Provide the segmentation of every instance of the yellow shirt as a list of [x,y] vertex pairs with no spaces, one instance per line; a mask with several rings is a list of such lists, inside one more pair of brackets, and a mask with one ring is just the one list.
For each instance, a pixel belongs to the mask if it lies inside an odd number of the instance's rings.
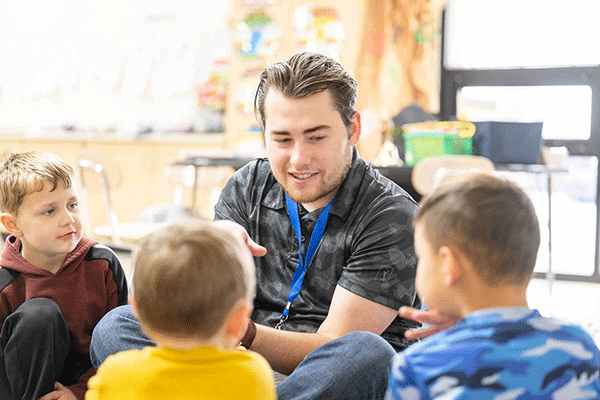
[[185,351],[166,348],[147,347],[142,350],[125,351],[109,357],[99,368],[96,375],[89,380],[85,400],[131,400],[136,399],[145,400],[220,399],[276,399],[274,379],[270,366],[262,356],[251,351],[239,350],[221,350],[214,348],[199,348]]

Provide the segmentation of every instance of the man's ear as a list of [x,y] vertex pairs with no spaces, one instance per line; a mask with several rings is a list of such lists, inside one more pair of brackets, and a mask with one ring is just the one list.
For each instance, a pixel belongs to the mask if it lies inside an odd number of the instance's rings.
[[361,114],[357,111],[355,111],[355,112],[351,118],[351,128],[350,143],[351,145],[355,145],[359,142],[361,135]]
[[461,280],[464,274],[463,266],[461,258],[454,249],[448,246],[441,246],[438,253],[442,264],[443,283],[448,287],[453,286]]
[[248,324],[248,318],[249,318],[253,308],[246,300],[240,300],[235,304],[226,321],[226,330],[229,335],[236,338],[236,340],[241,340],[245,335]]
[[22,235],[22,233],[18,227],[16,223],[16,219],[12,214],[8,213],[3,213],[1,214],[0,215],[0,220],[2,223],[5,229],[11,234],[17,237],[23,236]]

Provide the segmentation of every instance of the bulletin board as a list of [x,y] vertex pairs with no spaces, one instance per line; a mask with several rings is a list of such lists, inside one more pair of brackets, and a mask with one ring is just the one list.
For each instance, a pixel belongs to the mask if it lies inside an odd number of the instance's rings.
[[328,0],[322,1],[300,0],[231,0],[231,9],[230,30],[234,36],[231,53],[229,91],[225,120],[227,146],[242,153],[250,153],[255,156],[264,152],[262,130],[254,116],[254,98],[260,74],[268,64],[284,60],[296,53],[304,51],[312,51],[325,54],[339,61],[352,74],[358,57],[358,44],[361,39],[363,2],[358,0]]

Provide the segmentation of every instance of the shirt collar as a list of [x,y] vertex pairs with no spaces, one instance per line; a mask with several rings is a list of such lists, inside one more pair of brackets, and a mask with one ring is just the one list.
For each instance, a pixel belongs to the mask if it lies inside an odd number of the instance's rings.
[[470,313],[466,315],[464,319],[468,321],[475,319],[475,320],[483,318],[491,319],[504,320],[518,320],[522,319],[527,316],[538,311],[525,306],[521,307],[496,307],[484,309],[477,310]]

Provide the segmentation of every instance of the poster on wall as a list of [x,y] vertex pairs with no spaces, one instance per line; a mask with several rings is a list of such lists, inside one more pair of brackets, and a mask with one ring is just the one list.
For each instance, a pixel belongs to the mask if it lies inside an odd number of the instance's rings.
[[345,39],[345,28],[339,17],[337,10],[333,7],[316,4],[317,5],[305,5],[297,8],[294,13],[294,26],[298,51],[309,51],[321,53],[327,55],[332,58],[339,60]]
[[237,87],[233,96],[234,106],[237,111],[245,115],[252,115],[254,112],[254,101],[256,92],[262,71],[263,71],[266,66],[262,65],[255,68],[249,68],[241,75]]
[[244,19],[237,24],[235,38],[235,44],[241,56],[246,59],[259,59],[266,60],[271,59],[275,56],[280,45],[281,30],[269,15],[263,12],[249,13]]

